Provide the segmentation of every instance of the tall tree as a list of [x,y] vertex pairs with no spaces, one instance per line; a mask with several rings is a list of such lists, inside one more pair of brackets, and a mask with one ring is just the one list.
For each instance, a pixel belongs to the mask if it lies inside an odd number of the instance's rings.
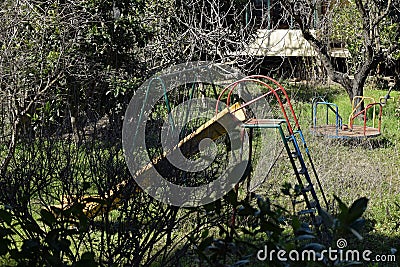
[[[388,60],[394,59],[399,52],[400,42],[400,2],[397,0],[350,0],[346,1],[342,0],[327,1],[321,0],[303,0],[297,1],[291,0],[287,1],[282,0],[281,3],[290,13],[301,30],[305,39],[309,41],[318,54],[330,78],[345,87],[351,101],[355,95],[363,96],[363,89],[368,76],[376,71],[378,65]],[[349,49],[352,57],[348,59],[349,65],[346,71],[340,71],[336,69],[334,59],[329,52],[331,52],[332,36],[345,43],[345,47]],[[327,7],[326,12],[319,21],[315,21],[314,13],[324,1]],[[311,31],[316,28],[315,32]]]
[[182,53],[180,58],[184,60],[205,60],[221,62],[228,62],[240,67],[245,71],[249,71],[257,65],[257,60],[249,55],[240,54],[246,51],[248,44],[254,40],[254,35],[267,19],[266,17],[256,16],[255,1],[249,0],[226,0],[222,1],[208,0],[200,0],[190,1],[176,0],[173,5],[175,12],[171,18],[171,21],[166,28],[171,30],[165,32],[174,32],[174,34],[166,37],[176,36],[175,42],[181,49],[174,51]]
[[2,103],[8,106],[7,111],[8,121],[10,125],[10,137],[8,141],[8,155],[1,161],[0,172],[4,173],[13,155],[18,138],[22,135],[32,135],[30,131],[35,122],[41,119],[35,111],[40,107],[49,106],[55,99],[56,93],[63,81],[65,65],[74,64],[73,60],[68,60],[65,56],[74,44],[74,38],[68,34],[70,29],[78,26],[67,19],[62,23],[57,14],[57,7],[37,4],[29,1],[19,0],[17,1],[3,1],[1,5],[2,15],[0,19],[0,82]]
[[146,59],[144,49],[153,35],[153,9],[154,3],[142,1],[80,0],[73,1],[51,0],[44,1],[22,0],[13,1],[5,0],[0,3],[1,14],[0,21],[0,103],[7,108],[2,112],[9,126],[6,133],[0,133],[0,137],[9,136],[1,142],[8,143],[7,156],[1,160],[0,171],[4,174],[13,155],[18,139],[24,136],[34,137],[43,134],[53,134],[55,130],[62,134],[69,130],[69,125],[77,121],[79,116],[83,117],[83,124],[87,122],[89,115],[100,117],[107,113],[119,111],[120,119],[123,108],[118,101],[122,101],[124,91],[134,89],[135,81],[145,75]]

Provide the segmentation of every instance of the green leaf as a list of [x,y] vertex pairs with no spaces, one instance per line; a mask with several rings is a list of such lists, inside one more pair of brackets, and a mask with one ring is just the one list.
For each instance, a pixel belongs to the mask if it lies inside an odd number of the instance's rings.
[[44,107],[45,111],[49,113],[51,109],[50,102],[47,101]]
[[292,220],[291,224],[294,231],[296,231],[301,228],[301,223],[298,217],[296,216],[292,216]]
[[320,215],[325,226],[329,227],[329,228],[333,227],[334,220],[331,214],[330,214],[326,211],[322,209],[321,210],[319,213],[319,215]]
[[91,187],[91,183],[89,182],[83,182],[83,190],[85,191]]
[[42,209],[40,212],[41,216],[41,220],[46,224],[49,226],[52,226],[56,221],[56,219],[53,213],[45,209]]
[[93,267],[98,266],[98,265],[95,260],[95,254],[92,252],[86,252],[81,255],[81,259],[73,266],[80,267]]
[[23,244],[21,248],[23,252],[28,252],[34,253],[38,251],[39,251],[40,244],[38,240],[34,239],[27,239],[23,241]]
[[210,230],[206,229],[202,232],[201,237],[203,239],[205,238],[208,237],[209,233],[209,231]]
[[252,207],[247,203],[242,203],[244,204],[239,207],[238,208],[238,215],[243,216],[247,216],[254,215],[257,211],[258,210]]
[[92,252],[85,252],[81,255],[81,259],[84,260],[89,260],[93,261],[95,257],[95,254]]
[[248,260],[241,260],[236,262],[231,266],[240,266],[249,264],[251,262]]
[[260,223],[260,227],[261,231],[267,232],[265,231],[270,231],[274,233],[281,233],[283,230],[284,229],[275,224],[268,221],[263,221]]
[[12,215],[7,211],[3,209],[0,209],[0,219],[6,223],[6,224],[10,225],[12,221]]
[[339,209],[340,209],[342,213],[347,213],[349,209],[348,208],[346,204],[342,202],[342,201],[338,196],[334,195],[335,200],[337,201],[339,205]]
[[212,236],[210,236],[208,237],[203,240],[202,241],[198,246],[199,247],[197,247],[199,251],[204,251],[207,247],[211,246],[212,243],[214,239]]
[[12,230],[8,228],[4,228],[0,227],[0,238],[6,237],[7,236],[12,235],[14,234],[13,230]]
[[225,195],[224,199],[225,198],[228,203],[229,203],[234,207],[238,206],[237,205],[237,192],[236,194],[235,190],[231,190]]
[[0,256],[3,256],[7,254],[9,250],[8,246],[9,246],[11,242],[9,239],[5,239],[3,238],[1,239],[0,240]]
[[338,202],[339,206],[340,212],[337,217],[340,223],[344,224],[345,225],[347,224],[347,220],[348,214],[349,209],[346,204],[344,204],[340,198],[335,195],[334,196],[335,200]]
[[260,210],[262,214],[265,214],[269,212],[270,210],[270,204],[268,200],[265,200],[260,197],[258,198],[257,199],[257,203]]
[[298,240],[308,240],[315,239],[315,236],[313,235],[306,234],[297,236],[296,237],[295,239]]
[[348,215],[346,221],[347,223],[351,223],[355,221],[356,219],[360,218],[367,208],[368,202],[369,200],[365,197],[363,197],[358,199],[353,203],[348,211]]

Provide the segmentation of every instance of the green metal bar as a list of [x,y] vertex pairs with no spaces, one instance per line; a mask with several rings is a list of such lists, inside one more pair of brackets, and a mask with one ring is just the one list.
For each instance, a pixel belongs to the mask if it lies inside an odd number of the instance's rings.
[[278,128],[282,127],[278,124],[261,125],[253,124],[255,125],[249,125],[243,124],[242,126],[243,128],[247,128],[251,129],[258,128],[270,129],[274,128]]
[[184,123],[182,131],[184,134],[185,137],[187,135],[186,130],[187,124],[189,117],[189,112],[191,108],[191,106],[194,90],[196,86],[196,85],[194,82],[193,84],[189,94],[189,99],[187,109],[185,116]]
[[144,111],[145,106],[147,101],[151,85],[154,80],[154,79],[158,79],[162,81],[158,76],[157,78],[155,78],[151,79],[147,87],[146,93],[145,94],[145,98],[143,102],[143,103],[139,117],[139,120],[138,120],[136,129],[135,134],[133,138],[133,147],[136,141],[136,138],[138,133],[139,127],[141,123]]
[[175,127],[175,126],[173,118],[171,113],[171,109],[169,101],[167,94],[167,90],[166,86],[164,82],[161,78],[157,77],[156,80],[157,78],[160,82],[162,87],[163,87],[164,93],[164,97],[167,109],[168,114],[168,118],[172,127],[173,132]]
[[262,122],[263,121],[259,122],[252,123],[248,122],[243,124],[242,127],[245,128],[280,128],[282,123],[286,123],[286,120],[282,119],[270,119],[272,120],[268,120],[268,123]]

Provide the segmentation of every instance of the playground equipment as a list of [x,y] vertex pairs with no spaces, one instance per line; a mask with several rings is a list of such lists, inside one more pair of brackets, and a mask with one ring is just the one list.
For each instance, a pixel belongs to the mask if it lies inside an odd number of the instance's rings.
[[[381,135],[381,129],[382,107],[383,103],[381,97],[380,102],[376,102],[374,98],[362,96],[355,96],[352,101],[352,111],[348,120],[348,124],[343,124],[343,119],[340,115],[338,106],[334,103],[327,102],[321,97],[314,98],[312,102],[312,125],[311,132],[318,136],[325,136],[331,138],[349,139],[354,138],[362,138],[375,137]],[[320,112],[319,107],[325,107],[325,112]],[[322,114],[325,118],[320,122]],[[333,117],[328,115],[333,112]],[[372,119],[367,119],[371,114]],[[364,105],[364,109],[361,110],[362,105]]]
[[[249,164],[253,162],[253,147],[255,131],[267,131],[273,129],[278,130],[281,140],[280,146],[284,148],[287,154],[303,199],[296,204],[304,203],[306,205],[297,209],[299,214],[310,214],[311,218],[316,219],[315,214],[320,212],[324,205],[327,209],[328,204],[303,134],[287,93],[282,85],[270,77],[257,75],[247,77],[234,82],[225,87],[218,96],[214,87],[210,90],[206,90],[201,86],[193,86],[188,95],[191,100],[198,91],[203,96],[208,93],[214,96],[216,100],[215,115],[210,119],[203,122],[200,118],[195,125],[190,118],[190,113],[186,113],[179,116],[171,117],[171,109],[170,105],[174,105],[172,96],[182,101],[182,95],[170,95],[165,91],[164,99],[159,102],[160,106],[156,108],[161,114],[160,107],[165,106],[171,126],[175,125],[178,118],[183,121],[185,131],[181,130],[179,134],[181,137],[179,142],[167,151],[158,151],[151,157],[151,161],[144,165],[141,170],[137,172],[131,180],[126,180],[118,184],[115,189],[102,198],[92,197],[82,198],[81,202],[87,204],[86,213],[90,218],[117,208],[124,201],[134,196],[133,188],[135,179],[150,179],[149,175],[150,171],[155,169],[172,178],[180,177],[181,181],[174,181],[193,185],[193,179],[198,179],[205,176],[204,172],[198,175],[188,172],[180,172],[178,177],[177,170],[172,170],[168,164],[168,155],[179,148],[186,157],[196,156],[199,151],[199,143],[205,138],[209,138],[215,141],[222,140],[226,137],[227,129],[220,125],[230,125],[238,126],[249,133]],[[271,98],[276,105],[276,114],[280,114],[281,118],[257,118],[252,115],[258,103]],[[248,101],[238,98],[235,92],[242,86],[251,85],[264,88],[264,93]],[[224,168],[223,157],[217,157],[217,164]],[[250,190],[251,175],[246,174],[247,184],[247,189]],[[227,92],[226,107],[222,111],[220,107]],[[160,127],[150,125],[149,131]],[[187,111],[191,111],[190,101],[187,106]],[[234,104],[230,104],[233,98],[237,100]],[[192,122],[193,127],[185,126]],[[323,203],[318,200],[322,195]],[[266,143],[270,140],[261,140]],[[156,151],[158,149],[148,149]]]
[[[277,102],[283,119],[250,118],[242,124],[242,128],[249,129],[250,149],[252,144],[253,132],[256,128],[265,130],[272,129],[278,129],[280,135],[292,167],[303,198],[306,205],[306,209],[300,210],[298,214],[313,214],[317,211],[320,212],[322,208],[315,189],[319,189],[326,208],[329,206],[321,184],[303,134],[289,97],[283,86],[273,79],[269,77],[260,75],[253,75],[238,81],[225,88],[221,93],[219,99],[229,88],[229,92],[226,104],[229,106],[230,102],[230,96],[238,84],[250,82],[255,83],[268,89],[268,92],[252,100],[242,104],[237,110],[249,108],[258,101],[272,95]],[[248,185],[251,178],[252,177],[248,177]],[[250,157],[253,155],[250,152]]]

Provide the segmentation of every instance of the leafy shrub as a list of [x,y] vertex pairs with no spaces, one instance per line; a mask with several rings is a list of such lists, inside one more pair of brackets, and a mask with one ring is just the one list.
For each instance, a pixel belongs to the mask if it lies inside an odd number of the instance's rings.
[[[360,233],[366,221],[361,217],[367,207],[368,199],[363,197],[358,199],[349,207],[335,196],[339,209],[337,214],[332,214],[326,211],[322,211],[317,220],[290,212],[284,208],[273,204],[270,199],[255,195],[255,200],[250,202],[246,199],[235,203],[238,217],[235,224],[225,224],[221,222],[218,226],[219,231],[214,232],[207,229],[201,235],[196,244],[196,251],[200,261],[209,266],[238,266],[242,265],[279,266],[338,266],[342,264],[358,264],[354,262],[331,261],[326,256],[322,261],[306,262],[280,261],[276,253],[270,262],[257,261],[257,257],[264,246],[268,247],[268,251],[277,251],[281,250],[288,251],[295,250],[300,252],[304,250],[315,250],[317,254],[328,247],[335,248],[337,239],[354,236],[359,239],[363,238]],[[195,243],[193,235],[190,242]]]

